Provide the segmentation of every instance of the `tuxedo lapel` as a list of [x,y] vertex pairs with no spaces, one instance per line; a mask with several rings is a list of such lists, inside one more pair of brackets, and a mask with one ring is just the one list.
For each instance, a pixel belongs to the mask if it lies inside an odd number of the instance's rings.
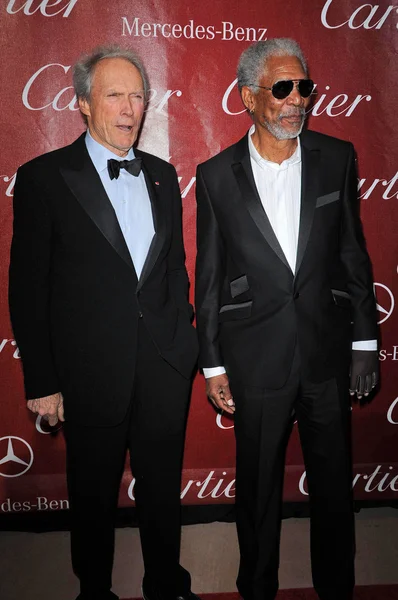
[[145,155],[135,148],[135,156],[143,158],[142,167],[151,204],[155,233],[150,246],[139,280],[137,289],[140,289],[154,266],[165,241],[165,229],[166,219],[164,214],[165,206],[161,201],[160,197],[160,185],[165,182],[160,181],[155,184],[151,174],[145,162]]
[[256,225],[269,245],[286,267],[291,271],[289,264],[276,236],[264,209],[256,187],[250,161],[248,146],[247,136],[236,144],[236,155],[235,153],[236,162],[231,165],[238,184],[245,205]]
[[117,219],[116,214],[103,186],[100,178],[90,158],[86,148],[83,134],[70,148],[70,162],[59,169],[68,186],[85,211],[114,249],[130,268],[135,269],[132,260]]
[[305,135],[301,138],[302,160],[301,200],[300,218],[298,242],[296,265],[296,275],[298,272],[304,256],[311,230],[315,210],[319,184],[319,172],[320,150],[316,148],[310,148],[306,146],[305,141]]

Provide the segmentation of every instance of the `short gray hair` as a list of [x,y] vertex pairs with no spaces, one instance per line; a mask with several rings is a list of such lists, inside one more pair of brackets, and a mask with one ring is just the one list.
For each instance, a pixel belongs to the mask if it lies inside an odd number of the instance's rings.
[[260,78],[266,67],[266,61],[273,56],[293,56],[297,57],[301,64],[306,75],[307,75],[307,64],[303,53],[298,43],[292,39],[288,38],[275,38],[255,43],[245,50],[241,55],[238,64],[237,70],[238,88],[240,93],[243,86],[250,86],[258,85]]
[[147,73],[141,58],[134,52],[130,50],[122,48],[117,45],[109,45],[95,48],[90,54],[83,55],[75,64],[73,68],[73,84],[77,99],[90,100],[93,75],[96,67],[99,62],[104,59],[119,58],[126,60],[138,69],[143,82],[145,101],[147,100],[149,89],[149,81]]

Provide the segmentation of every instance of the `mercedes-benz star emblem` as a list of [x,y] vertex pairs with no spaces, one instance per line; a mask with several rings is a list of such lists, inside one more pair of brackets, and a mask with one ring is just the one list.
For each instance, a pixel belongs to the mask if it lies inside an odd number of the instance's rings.
[[394,297],[391,291],[388,287],[383,284],[379,283],[374,283],[374,287],[377,300],[376,307],[380,314],[380,319],[378,325],[384,323],[391,315],[394,309],[395,303]]
[[33,463],[34,455],[31,447],[24,439],[14,436],[7,436],[0,439],[0,456],[3,456],[0,460],[0,476],[11,478],[21,476],[29,470]]

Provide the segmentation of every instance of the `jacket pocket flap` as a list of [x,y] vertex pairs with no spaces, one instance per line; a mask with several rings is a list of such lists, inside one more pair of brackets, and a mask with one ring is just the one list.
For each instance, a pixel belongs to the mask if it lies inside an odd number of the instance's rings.
[[316,202],[316,206],[317,208],[336,201],[339,200],[340,196],[340,191],[338,190],[331,193],[318,197]]
[[224,321],[244,319],[250,317],[252,309],[252,305],[253,301],[252,300],[244,302],[237,304],[227,304],[222,306],[219,311],[219,320],[220,322]]
[[344,307],[351,307],[351,301],[350,296],[348,292],[341,290],[333,289],[331,290],[333,297],[333,299],[336,305]]

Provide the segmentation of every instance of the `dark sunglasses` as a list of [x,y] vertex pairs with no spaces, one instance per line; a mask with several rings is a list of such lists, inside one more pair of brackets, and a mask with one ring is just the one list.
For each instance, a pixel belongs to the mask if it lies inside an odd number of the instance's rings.
[[313,91],[315,86],[314,82],[310,79],[301,79],[299,80],[282,80],[277,82],[271,87],[260,86],[252,83],[253,86],[272,91],[273,96],[277,99],[281,100],[286,98],[290,95],[296,83],[298,91],[303,98],[308,98]]

